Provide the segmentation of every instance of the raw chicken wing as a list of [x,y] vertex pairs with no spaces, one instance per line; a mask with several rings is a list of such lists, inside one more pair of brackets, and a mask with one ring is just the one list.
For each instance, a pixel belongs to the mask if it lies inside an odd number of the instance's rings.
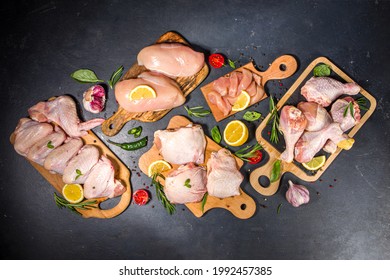
[[199,72],[204,65],[204,54],[193,50],[189,47],[179,43],[162,43],[149,46],[142,49],[137,56],[138,65],[143,65],[148,69],[154,71],[159,72],[171,77],[183,77],[192,76]]
[[64,95],[58,97],[53,100],[44,102],[40,102],[32,107],[28,110],[30,117],[34,120],[41,122],[54,122],[60,126],[70,137],[80,137],[86,135],[88,130],[100,125],[105,121],[99,118],[90,120],[85,122],[81,122],[77,114],[76,104],[72,98],[68,96]]
[[318,131],[332,123],[332,119],[327,110],[320,105],[314,102],[300,102],[297,107],[305,116],[307,120],[307,125],[305,129],[305,130],[310,131]]
[[169,173],[165,180],[165,186],[164,191],[168,199],[171,203],[175,203],[182,204],[193,202],[197,202],[201,201],[204,195],[207,191],[206,187],[207,177],[206,171],[204,167],[197,166],[193,163],[189,163],[181,166],[178,169]]
[[154,133],[154,142],[158,150],[165,160],[173,164],[185,164],[191,162],[198,164],[202,164],[204,161],[204,153],[206,145],[206,139],[202,127],[199,125],[193,125],[191,124],[187,126],[175,129],[159,130]]
[[344,84],[334,79],[327,77],[313,77],[309,80],[308,80],[301,90],[301,94],[309,101],[316,102],[324,107],[328,106],[341,95],[345,94],[350,95],[354,95],[359,94],[360,88],[357,84],[353,83],[346,83]]
[[237,168],[237,164],[235,159],[229,151],[225,149],[221,149],[217,152],[212,152],[211,156],[207,163],[207,190],[209,195],[221,198],[227,198],[225,197],[235,196],[240,194],[239,189],[244,177]]
[[283,107],[281,111],[279,128],[283,134],[285,141],[286,145],[286,149],[281,155],[281,159],[286,162],[292,162],[294,158],[294,147],[296,143],[301,136],[305,129],[307,124],[306,116],[298,109],[296,107],[287,105]]

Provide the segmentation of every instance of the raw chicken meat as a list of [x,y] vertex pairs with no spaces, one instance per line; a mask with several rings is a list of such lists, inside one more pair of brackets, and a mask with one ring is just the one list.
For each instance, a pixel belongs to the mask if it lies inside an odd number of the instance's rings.
[[62,145],[54,149],[46,158],[44,162],[44,168],[48,170],[59,174],[63,174],[66,167],[68,163],[79,151],[83,145],[83,141],[79,138],[70,138]]
[[154,142],[160,153],[167,162],[174,164],[185,164],[191,162],[198,164],[202,164],[204,161],[204,153],[206,145],[206,139],[202,127],[198,125],[189,124],[188,126],[175,129],[157,130],[154,134]]
[[215,91],[212,91],[208,93],[208,98],[211,103],[217,105],[217,108],[222,112],[224,116],[227,116],[231,110],[232,106],[230,102],[229,102],[227,98],[223,98],[219,93]]
[[286,145],[286,149],[281,155],[281,159],[286,162],[292,162],[294,158],[294,147],[298,140],[301,136],[305,129],[307,125],[307,120],[304,114],[298,109],[296,107],[287,105],[282,108],[280,116],[280,121],[279,128],[283,135],[285,140]]
[[[139,78],[125,80],[118,82],[115,87],[115,96],[120,106],[129,112],[138,112],[155,111],[174,108],[180,106],[186,101],[180,88],[176,82],[170,78],[158,73],[148,72],[144,72],[137,77]],[[156,98],[151,98],[136,100],[130,100],[128,95],[133,89],[140,85],[147,85],[154,89],[156,93]]]
[[112,198],[123,194],[126,189],[120,181],[114,178],[115,172],[114,167],[111,162],[108,158],[102,155],[98,162],[93,166],[88,176],[85,181],[84,186],[84,194],[85,198],[89,199],[101,197],[105,197]]
[[348,137],[341,129],[339,123],[332,123],[318,132],[305,132],[298,141],[295,146],[295,160],[301,163],[309,162],[315,156],[318,151],[320,151],[325,144],[328,139],[330,139],[338,145],[341,149],[349,150],[352,146],[354,142],[354,139]]
[[85,122],[81,122],[77,114],[76,104],[74,100],[68,96],[64,95],[58,97],[53,100],[44,102],[40,102],[32,107],[28,110],[30,117],[34,120],[41,122],[54,122],[58,125],[71,137],[80,137],[86,135],[88,130],[100,125],[104,122],[104,119],[98,118],[90,120]]
[[59,147],[64,142],[66,138],[66,134],[65,133],[60,127],[56,126],[55,127],[54,132],[48,135],[36,142],[35,143],[29,150],[27,154],[28,159],[41,165],[43,165],[46,157],[52,152],[54,148]]
[[345,94],[350,95],[354,95],[359,94],[360,88],[357,84],[353,83],[346,83],[344,84],[334,79],[327,77],[311,77],[301,89],[301,93],[308,101],[312,101],[317,103],[324,107],[328,106],[341,95]]
[[[346,98],[336,100],[331,108],[331,114],[334,121],[340,124],[341,130],[345,132],[354,126],[359,122],[361,117],[360,110],[358,103],[351,97],[344,97]],[[334,153],[337,149],[337,145],[329,139],[324,147],[324,151],[330,153]],[[349,107],[346,112],[346,108],[350,102],[352,102],[353,110],[353,115],[352,117]],[[344,112],[347,114],[344,116]]]
[[14,148],[17,153],[23,156],[27,156],[29,149],[37,142],[41,139],[45,137],[53,132],[53,125],[46,123],[40,123],[27,118],[20,119],[16,128],[14,132],[15,137],[14,144]]
[[235,196],[240,194],[239,189],[244,177],[237,168],[236,160],[232,155],[227,149],[221,149],[217,152],[212,152],[210,158],[207,163],[207,190],[209,195],[221,198],[227,198],[225,197]]
[[332,119],[327,110],[320,105],[314,102],[300,102],[297,106],[298,109],[302,111],[302,112],[305,116],[307,120],[307,125],[305,129],[305,130],[310,131],[318,131],[332,123]]
[[138,65],[143,65],[148,69],[154,71],[159,72],[171,77],[183,77],[192,76],[199,72],[204,65],[204,54],[193,50],[189,47],[179,43],[162,43],[149,46],[142,49],[137,56]]
[[168,199],[171,203],[175,203],[182,204],[201,201],[204,195],[207,191],[206,187],[207,177],[206,171],[204,167],[197,166],[193,163],[188,163],[188,164],[180,166],[177,170],[173,171],[166,176],[165,182],[165,186],[164,191]]
[[83,184],[87,178],[93,166],[98,162],[99,158],[99,150],[95,146],[91,145],[85,145],[80,149],[79,153],[70,160],[64,170],[63,177],[63,182],[69,184],[75,183],[79,184]]

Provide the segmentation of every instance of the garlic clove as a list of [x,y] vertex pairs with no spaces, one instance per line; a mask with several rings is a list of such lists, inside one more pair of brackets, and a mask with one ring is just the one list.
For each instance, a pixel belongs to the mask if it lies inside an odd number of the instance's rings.
[[100,85],[95,85],[87,89],[83,94],[83,105],[85,109],[86,110],[92,113],[97,113],[101,112],[104,108],[106,100],[106,94],[104,88]]
[[310,199],[310,194],[308,190],[305,186],[301,185],[295,184],[290,180],[288,181],[289,185],[289,188],[286,193],[286,199],[291,205],[295,207],[299,207],[300,205],[308,203]]

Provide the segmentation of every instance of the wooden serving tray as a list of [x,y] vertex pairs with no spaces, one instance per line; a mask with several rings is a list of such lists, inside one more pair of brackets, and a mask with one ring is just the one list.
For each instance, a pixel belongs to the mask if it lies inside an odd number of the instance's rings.
[[[92,217],[97,218],[112,218],[122,213],[130,204],[132,191],[131,192],[130,177],[130,172],[126,166],[116,156],[92,131],[88,131],[87,135],[82,137],[84,144],[91,144],[98,148],[101,154],[106,156],[112,163],[115,169],[115,178],[120,180],[127,190],[122,195],[117,205],[110,209],[102,209],[98,206],[108,198],[104,197],[95,199],[90,199],[90,201],[96,200],[98,202],[93,205],[97,207],[86,210],[76,209],[84,218],[88,218]],[[58,193],[62,195],[62,189],[65,184],[62,180],[62,175],[51,173],[42,166],[34,162],[29,161],[34,168],[53,186]],[[13,144],[16,136],[12,133],[10,139],[11,144]]]
[[[240,188],[240,195],[223,199],[211,196],[208,196],[203,213],[201,207],[201,202],[195,203],[189,203],[185,204],[196,217],[200,217],[209,210],[215,208],[222,208],[229,211],[238,218],[243,219],[248,219],[254,215],[256,208],[255,201]],[[139,166],[142,172],[148,175],[148,168],[151,163],[157,160],[163,159],[155,145],[153,145],[150,150],[141,156],[139,160]],[[220,150],[222,147],[206,136],[205,163],[201,165],[205,167],[207,162],[210,157],[212,152]],[[185,126],[191,123],[187,118],[180,116],[174,116],[170,121],[167,128],[176,128]],[[241,168],[243,164],[242,160],[236,157],[235,157],[238,167]],[[180,166],[172,164],[173,170],[177,169]]]
[[[102,132],[108,136],[115,136],[129,120],[136,120],[144,122],[154,122],[159,120],[167,114],[171,109],[156,111],[151,111],[139,113],[129,112],[119,106],[117,112],[102,124]],[[209,69],[206,63],[198,73],[193,76],[185,77],[179,77],[175,79],[183,93],[185,97],[189,95],[207,76],[209,72]],[[190,46],[190,45],[182,36],[175,32],[170,31],[162,35],[155,43],[161,43],[172,42],[181,43]],[[146,68],[135,63],[120,80],[124,80],[136,78],[143,72],[147,71]]]
[[[283,55],[274,60],[267,70],[263,72],[257,70],[252,62],[249,63],[225,75],[225,76],[229,76],[233,72],[238,71],[242,71],[243,67],[262,77],[261,84],[264,87],[267,81],[274,79],[281,79],[288,78],[296,72],[297,68],[297,61],[293,56],[289,55]],[[213,90],[214,81],[200,88],[209,106],[216,121],[218,122],[236,113],[235,111],[231,111],[226,117],[223,114],[215,104],[211,103],[208,97],[208,93]],[[265,93],[262,99],[256,102],[256,103],[267,98],[267,94]],[[256,104],[252,100],[249,106]]]
[[[256,140],[262,145],[264,149],[269,155],[269,160],[261,167],[254,170],[250,175],[250,182],[254,189],[263,195],[269,196],[274,194],[278,190],[281,178],[284,173],[289,172],[293,174],[304,181],[313,182],[317,180],[321,176],[340,153],[343,150],[338,147],[336,152],[327,156],[327,159],[324,166],[313,174],[311,174],[299,163],[294,161],[291,163],[282,162],[281,176],[277,181],[272,183],[267,187],[262,186],[259,182],[259,177],[264,176],[269,177],[270,175],[275,161],[280,158],[281,152],[272,144],[263,137],[263,131],[270,117],[269,113],[256,130]],[[350,77],[328,59],[324,57],[319,57],[309,64],[309,65],[286,93],[279,101],[276,105],[279,111],[288,101],[288,104],[297,105],[297,99],[300,98],[300,89],[305,84],[306,80],[312,77],[313,68],[318,64],[323,63],[331,66],[332,72],[336,74],[340,79],[346,82],[354,82]],[[369,110],[365,112],[360,121],[360,122],[351,129],[348,134],[351,138],[357,133],[372,114],[376,107],[376,101],[374,97],[361,87],[360,94],[370,102]],[[293,99],[295,99],[295,103],[291,103]]]

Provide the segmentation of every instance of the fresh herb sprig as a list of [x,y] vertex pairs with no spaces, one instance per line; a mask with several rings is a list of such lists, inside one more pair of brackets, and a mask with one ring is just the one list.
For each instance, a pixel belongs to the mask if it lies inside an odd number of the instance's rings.
[[121,65],[117,70],[113,72],[111,78],[107,82],[111,89],[112,89],[119,80],[121,77],[123,73],[124,69],[123,65],[122,67]]
[[281,170],[281,160],[276,160],[273,166],[271,173],[270,178],[269,177],[271,183],[275,182],[280,178]]
[[208,110],[203,109],[203,107],[202,106],[198,106],[189,108],[186,106],[184,106],[185,110],[186,110],[188,115],[191,116],[201,118],[206,116],[210,114],[211,112]]
[[262,114],[258,112],[254,111],[248,111],[243,115],[243,119],[247,121],[255,121],[259,119],[260,117],[261,119]]
[[201,210],[203,214],[204,211],[204,207],[207,201],[208,196],[208,192],[206,192],[203,197],[201,204]]
[[317,77],[321,77],[328,76],[331,74],[331,66],[326,64],[318,64],[313,70],[313,75]]
[[190,179],[189,178],[185,180],[184,185],[185,187],[190,188],[192,187],[190,183]]
[[354,114],[354,104],[351,100],[347,105],[344,110],[343,117],[345,118],[347,115],[349,111],[351,116],[353,116],[351,117],[355,119]]
[[279,128],[279,124],[280,118],[279,120],[278,110],[276,106],[275,107],[275,102],[272,96],[270,96],[269,101],[269,111],[271,115],[267,123],[268,125],[271,121],[272,122],[271,133],[270,137],[270,141],[276,144],[279,142],[279,135],[278,135],[280,132]]
[[366,106],[366,99],[362,97],[359,98],[355,100],[359,106],[360,109],[366,111],[368,111],[368,108]]
[[46,144],[47,148],[52,149],[54,148],[54,144],[53,146],[52,141],[48,141],[47,146]]
[[97,208],[95,205],[97,201],[95,200],[90,201],[86,201],[78,203],[73,204],[68,202],[68,201],[54,193],[54,199],[56,204],[60,209],[65,208],[69,209],[71,211],[79,215],[81,215],[82,214],[76,210],[78,209],[85,210],[89,210],[92,208]]
[[250,160],[250,158],[252,158],[256,156],[256,152],[263,149],[263,147],[258,143],[257,142],[254,146],[249,145],[235,152],[234,155],[241,159],[241,160],[249,162]]
[[83,175],[81,171],[82,170],[76,169],[75,171],[77,175],[76,174],[75,180],[76,180],[81,176]]
[[218,126],[214,126],[211,130],[211,134],[212,138],[215,142],[219,144],[221,142],[222,138],[221,134],[219,130]]
[[158,199],[169,214],[171,215],[176,212],[176,207],[168,200],[164,191],[164,187],[163,186],[158,179],[158,177],[163,178],[161,179],[165,180],[165,178],[162,174],[158,173],[154,173],[152,177],[152,185],[155,187],[156,191],[156,195]]

